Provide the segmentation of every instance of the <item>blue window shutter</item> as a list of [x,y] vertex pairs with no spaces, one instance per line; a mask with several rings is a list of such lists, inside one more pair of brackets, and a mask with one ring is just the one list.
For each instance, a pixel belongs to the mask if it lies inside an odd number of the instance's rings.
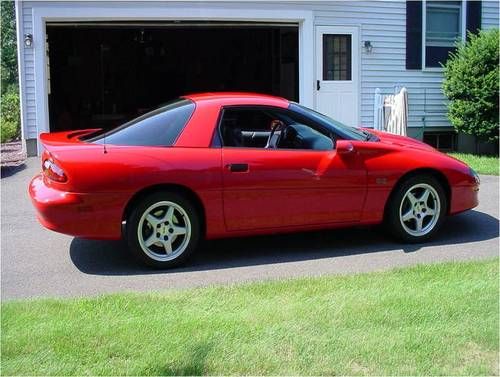
[[422,12],[422,1],[412,1],[408,0],[406,3],[406,69],[422,69]]
[[481,20],[482,4],[480,0],[476,1],[468,0],[466,3],[466,26],[467,32],[476,33],[481,29]]

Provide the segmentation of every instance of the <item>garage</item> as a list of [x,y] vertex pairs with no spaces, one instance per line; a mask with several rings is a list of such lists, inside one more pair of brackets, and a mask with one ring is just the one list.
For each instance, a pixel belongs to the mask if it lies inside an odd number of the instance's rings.
[[249,91],[278,95],[295,101],[299,101],[299,26],[295,23],[219,22],[136,22],[48,22],[46,26],[48,67],[47,84],[50,131],[70,130],[96,127],[109,128],[134,118],[161,104],[186,93],[213,91]]

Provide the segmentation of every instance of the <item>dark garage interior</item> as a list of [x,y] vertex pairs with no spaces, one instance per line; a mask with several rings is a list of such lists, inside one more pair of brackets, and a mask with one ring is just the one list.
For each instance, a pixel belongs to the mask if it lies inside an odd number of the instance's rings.
[[186,93],[210,91],[248,91],[278,95],[298,101],[298,26],[291,24],[178,23],[169,24],[125,23],[47,24],[50,75],[49,110],[51,131],[69,130],[98,127],[109,128],[134,118],[161,104]]

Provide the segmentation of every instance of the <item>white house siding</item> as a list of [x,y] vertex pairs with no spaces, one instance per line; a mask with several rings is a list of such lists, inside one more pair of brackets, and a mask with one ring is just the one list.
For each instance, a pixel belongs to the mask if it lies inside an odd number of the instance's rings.
[[[37,130],[36,107],[35,98],[35,82],[34,77],[35,73],[34,66],[35,63],[34,50],[30,48],[23,48],[23,44],[20,43],[20,48],[22,48],[22,52],[21,57],[23,58],[24,68],[22,74],[22,79],[24,83],[23,109],[24,115],[24,123],[25,138],[36,138],[38,133]],[[22,7],[17,8],[23,13],[19,19],[22,20],[22,35],[27,34],[33,34],[32,7],[25,3],[23,3]]]
[[483,1],[482,6],[482,27],[485,29],[498,28],[499,24],[499,1]]
[[[315,20],[316,25],[352,24],[360,27],[361,42],[370,41],[374,48],[370,54],[362,51],[361,55],[361,123],[369,127],[373,126],[373,113],[374,95],[376,88],[380,88],[383,94],[393,94],[398,87],[407,87],[409,95],[409,127],[422,127],[422,117],[425,116],[426,126],[449,126],[446,116],[446,110],[441,89],[442,76],[440,72],[425,72],[413,70],[406,70],[406,2],[334,2],[327,4],[316,3]],[[416,129],[413,136],[421,136]]]
[[[374,93],[377,86],[384,93],[393,93],[396,87],[406,86],[409,93],[409,127],[413,128],[412,136],[421,136],[424,117],[426,127],[445,127],[449,126],[446,116],[446,101],[441,91],[442,73],[438,71],[406,70],[405,64],[406,42],[406,1],[337,1],[325,2],[317,1],[255,2],[204,2],[202,6],[229,9],[250,8],[282,10],[303,10],[314,11],[314,25],[359,25],[361,42],[368,40],[373,44],[373,51],[369,55],[362,50],[360,55],[361,79],[360,103],[362,124],[371,127],[373,123],[373,109]],[[36,114],[34,68],[34,56],[33,49],[27,49],[23,47],[24,69],[22,75],[25,91],[24,102],[25,138],[36,138],[38,134]],[[23,2],[21,7],[23,24],[22,34],[33,33],[33,8],[52,3],[47,1]],[[498,27],[498,1],[483,1],[482,10],[482,21],[485,28]],[[149,2],[123,3],[114,2],[113,6],[119,14],[120,7],[133,7],[142,8],[150,6]],[[93,7],[103,7],[110,4],[105,2],[94,3],[90,2],[84,6]],[[169,8],[183,3],[166,3],[160,3],[167,13]],[[71,8],[74,3],[65,3],[59,2],[53,6]],[[184,3],[188,6],[197,6],[197,3]],[[314,84],[310,82],[310,86],[313,91]]]

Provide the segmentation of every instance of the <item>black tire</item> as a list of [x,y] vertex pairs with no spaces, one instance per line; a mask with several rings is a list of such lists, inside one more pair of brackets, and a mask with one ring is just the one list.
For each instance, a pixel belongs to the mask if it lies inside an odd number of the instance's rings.
[[[155,192],[139,200],[130,212],[127,221],[125,235],[130,251],[139,261],[148,266],[160,269],[172,268],[183,264],[192,254],[196,249],[202,235],[200,216],[194,205],[185,197],[175,192]],[[159,217],[167,216],[167,211],[172,206],[174,215],[170,222],[161,220],[158,225],[153,225],[146,219],[147,213],[153,214],[155,221],[160,219],[155,214],[160,213]],[[158,241],[148,247],[145,244],[148,233]],[[186,231],[186,236],[178,235],[173,236],[168,232],[174,232],[174,228]],[[164,241],[171,246],[171,254],[167,255],[167,247],[162,244],[163,239],[167,240],[170,235],[170,241]],[[171,205],[161,204],[167,202]],[[175,249],[175,244],[180,246]],[[142,241],[138,238],[142,235]],[[176,250],[180,251],[176,256]],[[161,255],[164,251],[165,256]],[[161,235],[158,239],[157,235]]]
[[[448,209],[448,203],[446,194],[440,182],[432,176],[428,175],[417,175],[408,178],[396,187],[389,200],[386,210],[384,222],[385,228],[391,235],[400,240],[407,243],[418,243],[427,241],[434,236],[441,226]],[[429,202],[430,206],[417,207],[410,203],[410,198],[405,198],[409,190],[415,188],[412,192],[417,194],[426,190],[428,186],[432,187]],[[439,215],[432,217],[424,213],[433,210],[432,205],[436,206],[439,202]],[[411,212],[412,219],[403,222],[403,216],[400,216],[400,212],[403,214]],[[418,227],[417,222],[422,217],[421,224],[422,232],[418,235]],[[427,220],[428,228],[424,233],[425,225]],[[418,196],[413,195],[412,198],[417,198],[417,202],[422,203],[418,200]],[[439,201],[434,200],[435,193]],[[409,232],[415,231],[414,235]]]

